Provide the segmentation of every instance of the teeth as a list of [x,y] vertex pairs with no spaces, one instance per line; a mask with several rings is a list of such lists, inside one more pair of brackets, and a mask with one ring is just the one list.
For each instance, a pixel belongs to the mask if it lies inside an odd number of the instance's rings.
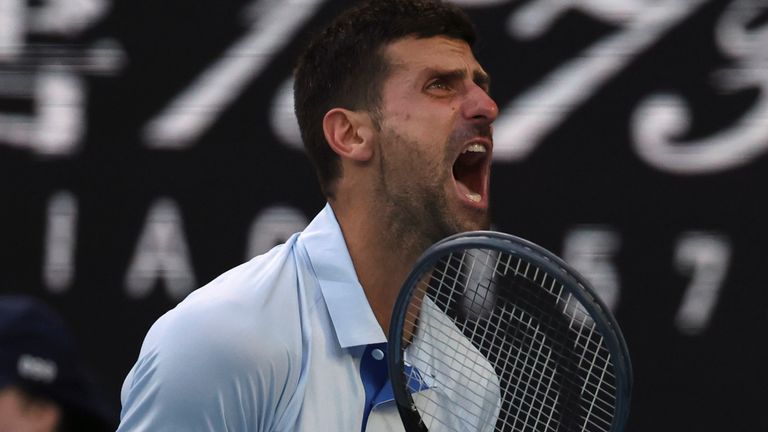
[[472,201],[476,202],[480,202],[481,198],[481,195],[477,193],[474,193],[470,192],[466,194],[466,197]]
[[469,152],[478,153],[485,153],[486,151],[486,147],[480,144],[472,144],[464,150],[463,149],[462,154]]

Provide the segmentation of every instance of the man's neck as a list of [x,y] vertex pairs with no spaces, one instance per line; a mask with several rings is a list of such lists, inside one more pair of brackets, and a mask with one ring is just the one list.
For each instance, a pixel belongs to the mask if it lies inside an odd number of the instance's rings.
[[350,207],[336,206],[331,203],[339,223],[357,275],[377,320],[386,334],[388,330],[393,307],[402,285],[422,251],[409,240],[395,235],[386,224],[381,222],[382,214],[375,211],[361,213],[360,207],[354,207],[354,211],[350,211]]

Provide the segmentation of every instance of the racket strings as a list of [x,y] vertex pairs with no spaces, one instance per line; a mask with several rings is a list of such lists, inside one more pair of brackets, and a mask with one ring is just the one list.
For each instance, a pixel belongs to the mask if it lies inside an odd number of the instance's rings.
[[[586,311],[575,306],[574,298],[569,294],[563,303],[563,285],[557,283],[557,279],[536,267],[532,267],[528,264],[522,267],[519,258],[514,266],[513,276],[519,276],[535,284],[535,288],[526,291],[533,295],[526,299],[524,291],[516,290],[515,294],[523,300],[529,302],[525,307],[527,311],[531,302],[538,305],[533,309],[549,319],[541,322],[550,332],[552,328],[552,320],[558,321],[562,334],[567,335],[568,331],[563,331],[562,317],[551,311],[545,311],[552,300],[546,293],[554,295],[556,300],[554,303],[563,305],[562,309],[566,316],[570,316],[570,322],[566,325],[570,329],[578,329],[577,337],[569,342],[581,353],[577,366],[584,384],[579,393],[582,399],[590,400],[589,408],[585,419],[590,419],[593,408],[602,409],[604,416],[612,417],[612,404],[608,407],[597,404],[600,399],[597,391],[599,385],[605,384],[612,403],[616,388],[612,383],[616,379],[609,370],[610,355],[607,349],[602,345],[603,339],[595,332],[596,327]],[[505,277],[512,267],[511,263],[515,263],[509,255],[506,261],[499,261],[504,263],[504,269],[498,273]],[[584,330],[588,330],[588,334],[584,335]],[[585,363],[590,357],[591,363]],[[607,423],[604,427],[609,427],[611,423]],[[579,317],[581,322],[575,323]],[[601,371],[598,376],[595,371]],[[590,393],[590,383],[593,387]],[[543,290],[538,288],[547,288]]]
[[[512,332],[506,331],[500,331],[503,327],[492,320],[485,320],[481,319],[475,321],[469,320],[458,322],[457,325],[464,334],[472,340],[478,340],[478,331],[485,336],[482,340],[490,353],[503,351],[504,346],[500,345],[503,338],[499,337],[499,334],[505,333],[517,341],[524,347],[532,343],[529,339],[520,339],[519,331]],[[518,309],[508,310],[504,307],[497,316],[501,322],[505,322],[524,321],[522,316],[512,316],[514,312],[523,313]],[[451,329],[439,329],[440,336],[446,338],[451,336]],[[603,373],[601,381],[607,383],[611,390],[616,390],[605,380],[605,373],[611,376],[611,372],[603,368]],[[591,370],[584,366],[584,356],[578,365],[584,372],[589,374]],[[575,344],[587,352],[591,349],[577,340]],[[544,333],[538,332],[538,335],[534,339],[538,340],[544,337]],[[495,333],[491,338],[489,328],[497,329]],[[447,307],[444,303],[438,303],[438,307]],[[580,333],[579,339],[584,340],[584,335]],[[596,363],[592,363],[588,367],[593,368]],[[593,357],[593,360],[599,360],[599,357]],[[484,322],[485,324],[484,328],[480,328]],[[527,323],[530,325],[530,318]]]
[[[406,319],[417,334],[403,335],[404,340],[419,339],[409,349],[408,356],[412,364],[424,363],[432,365],[431,385],[435,391],[420,398],[419,411],[427,426],[439,423],[447,430],[475,430],[451,428],[465,422],[444,415],[447,403],[454,407],[466,407],[453,414],[472,412],[474,420],[489,412],[488,406],[495,406],[499,416],[485,430],[510,431],[544,431],[609,430],[614,409],[616,387],[610,355],[589,314],[555,277],[518,257],[491,251],[472,250],[449,256],[434,266],[418,287],[415,296],[425,298],[451,320],[422,320],[424,306],[407,314]],[[489,378],[482,371],[492,368],[496,388],[489,401]],[[443,391],[458,383],[463,386],[460,392]],[[472,341],[469,349],[455,349],[467,340]]]
[[[563,309],[570,312],[571,320],[569,327],[579,330],[579,336],[574,342],[583,352],[597,355],[599,351],[604,351],[605,356],[610,354],[605,348],[601,346],[602,338],[596,337],[584,337],[583,332],[586,328],[592,335],[595,330],[594,322],[589,319],[589,315],[583,310],[576,310],[576,306],[573,305],[575,299],[569,294],[564,304]],[[551,320],[554,316],[545,314],[545,310],[534,301],[528,301],[525,311],[536,310],[543,316]],[[555,289],[555,279],[551,277],[552,285],[546,289],[553,293],[557,291],[558,302],[562,301],[562,296],[563,284],[557,285],[558,289]],[[547,277],[536,269],[534,276],[530,281],[543,286]],[[453,268],[456,274],[451,277],[451,293],[456,294],[455,288],[461,279],[457,269]],[[532,269],[527,264],[525,272],[515,274],[527,279],[528,277],[527,272]],[[454,306],[446,302],[440,302],[439,300],[435,303],[444,308],[449,308]],[[541,282],[537,282],[536,276],[540,274],[544,275]],[[582,319],[581,323],[576,324],[574,320],[580,316]],[[488,303],[489,299],[486,296],[482,298],[483,303]],[[497,272],[500,276],[506,276],[506,272]],[[447,276],[448,272],[438,272]],[[489,294],[490,290],[486,289],[484,293]],[[474,296],[480,296],[476,290]],[[560,340],[554,342],[560,345]],[[505,265],[509,268],[508,261]],[[505,320],[510,323],[513,320]],[[486,287],[491,285],[490,281]]]
[[[591,354],[592,358],[599,359],[599,355],[609,356],[610,355],[606,348],[601,345],[602,339],[594,336],[595,325],[591,320],[587,321],[588,315],[582,313],[582,322],[577,324],[572,320],[569,326],[578,330],[578,337],[572,342],[579,350],[585,354]],[[540,307],[529,302],[525,309],[514,308],[510,311],[505,308],[506,304],[499,309],[495,311],[494,317],[498,318],[498,322],[492,325],[497,334],[502,332],[502,326],[499,322],[512,324],[514,322],[520,322],[524,320],[523,315],[523,310],[530,311],[532,310],[537,311],[542,315],[546,316],[544,310]],[[484,321],[488,324],[482,333],[486,335],[490,334],[489,328],[492,323],[488,319],[484,320],[482,317],[476,320],[461,320],[454,323],[463,330],[473,323],[480,323]],[[447,297],[444,290],[441,295],[435,293],[434,302],[443,310],[449,310],[455,307],[455,302],[443,300]],[[438,273],[441,277],[440,284],[444,284],[447,279],[451,281],[452,291],[459,280],[458,276],[452,276],[448,279],[445,278],[449,273],[436,269],[434,273]],[[565,349],[563,341],[559,340],[549,341],[556,346]],[[565,309],[571,309],[574,307],[570,303],[574,297],[569,296]],[[485,303],[489,302],[488,297],[484,297],[480,300]],[[418,315],[410,314],[411,319],[415,320]],[[583,334],[583,330],[590,330],[588,335]],[[494,336],[493,340],[500,340]],[[428,291],[428,289],[421,288],[424,291]],[[560,285],[560,291],[562,291],[562,285]],[[475,297],[480,296],[476,292]],[[575,319],[576,314],[572,315]],[[499,345],[494,348],[500,348]],[[435,277],[433,274],[433,281]],[[515,313],[519,315],[512,315]]]
[[[512,370],[528,372],[529,379],[524,382],[524,386],[515,388],[517,393],[523,393],[526,401],[532,400],[536,393],[530,382],[535,374],[540,383],[542,378],[548,378],[554,381],[554,377],[559,373],[564,376],[574,376],[575,360],[572,356],[565,355],[570,352],[555,346],[546,347],[546,337],[540,328],[547,328],[561,334],[567,333],[566,323],[551,311],[552,305],[540,296],[543,291],[533,289],[525,280],[501,279],[500,283],[507,285],[505,290],[501,290],[505,296],[503,300],[513,308],[526,301],[531,307],[527,311],[528,319],[523,321],[510,321],[514,328],[513,337],[518,340],[522,339],[524,344],[521,348],[528,347],[528,353],[523,355],[517,354],[526,360],[522,368],[517,367]],[[558,401],[561,410],[571,410],[578,398],[572,384],[564,380],[559,384]],[[549,370],[538,368],[534,369],[528,359],[539,359],[545,351],[549,361],[555,366]],[[514,427],[520,420],[522,424],[529,424],[530,417],[526,417],[515,417]],[[559,423],[563,423],[562,419],[571,419],[572,417],[559,413]],[[551,362],[552,357],[559,357],[559,362]],[[528,412],[523,405],[519,412],[524,413]],[[558,368],[565,369],[561,373]]]

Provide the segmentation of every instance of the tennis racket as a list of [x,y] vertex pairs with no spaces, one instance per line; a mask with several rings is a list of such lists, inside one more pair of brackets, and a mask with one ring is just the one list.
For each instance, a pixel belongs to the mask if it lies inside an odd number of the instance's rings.
[[451,236],[435,244],[424,253],[405,282],[395,305],[389,331],[388,364],[393,392],[406,432],[441,431],[622,432],[627,417],[632,383],[631,366],[626,345],[615,320],[584,279],[559,258],[531,242],[499,232],[477,231]]

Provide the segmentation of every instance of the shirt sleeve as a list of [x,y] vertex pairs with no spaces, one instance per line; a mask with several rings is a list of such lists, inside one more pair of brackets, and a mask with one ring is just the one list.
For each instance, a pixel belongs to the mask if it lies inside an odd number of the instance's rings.
[[274,332],[257,331],[237,312],[221,313],[221,307],[215,317],[207,313],[188,313],[182,318],[170,314],[158,321],[147,336],[138,361],[123,384],[121,422],[118,432],[137,431],[271,431],[286,411],[300,375],[300,359],[296,358],[296,347],[290,347],[290,339],[274,337]]

